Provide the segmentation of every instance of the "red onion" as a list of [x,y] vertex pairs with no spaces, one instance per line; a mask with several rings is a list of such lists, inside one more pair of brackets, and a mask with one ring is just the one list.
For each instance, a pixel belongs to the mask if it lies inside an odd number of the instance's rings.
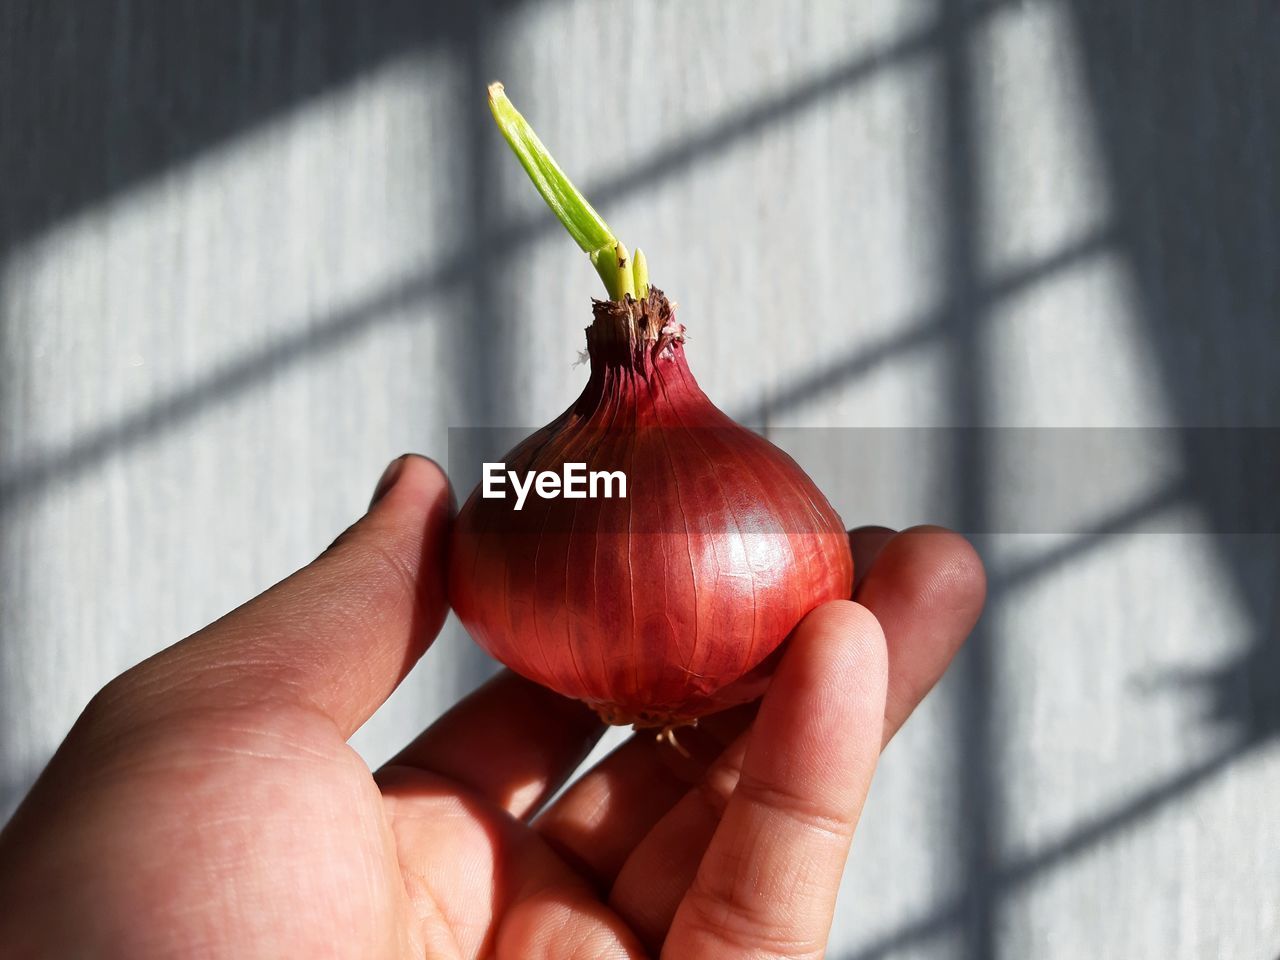
[[664,293],[649,285],[642,253],[631,260],[496,86],[490,90],[494,114],[539,189],[596,265],[614,297],[594,303],[594,321],[586,331],[591,368],[588,385],[573,406],[506,455],[505,469],[521,476],[540,470],[562,474],[565,463],[584,463],[586,471],[620,471],[626,476],[626,497],[528,497],[519,511],[509,499],[484,498],[478,486],[461,510],[454,527],[449,566],[451,604],[477,644],[513,670],[566,696],[586,702],[608,722],[670,728],[760,695],[781,642],[804,615],[821,602],[850,596],[853,566],[844,526],[821,492],[788,455],[718,410],[697,385],[686,363],[684,331]]

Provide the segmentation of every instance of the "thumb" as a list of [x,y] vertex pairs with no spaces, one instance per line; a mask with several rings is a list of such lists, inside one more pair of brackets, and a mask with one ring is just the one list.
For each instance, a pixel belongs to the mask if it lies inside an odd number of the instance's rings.
[[390,694],[436,637],[448,610],[444,559],[453,507],[448,481],[437,463],[407,454],[390,464],[379,483],[368,513],[349,528],[315,561],[209,626],[124,673],[98,696],[109,705],[117,700],[134,703],[140,694],[153,706],[235,706],[256,701],[288,702],[325,712],[349,737]]

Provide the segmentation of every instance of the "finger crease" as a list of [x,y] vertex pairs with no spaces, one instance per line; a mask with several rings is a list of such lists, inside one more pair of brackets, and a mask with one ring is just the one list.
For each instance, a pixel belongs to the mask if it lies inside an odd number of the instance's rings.
[[780,813],[806,827],[846,840],[852,837],[855,825],[855,818],[851,811],[833,811],[826,805],[794,790],[783,788],[744,776],[740,780],[734,792],[735,797],[767,811]]

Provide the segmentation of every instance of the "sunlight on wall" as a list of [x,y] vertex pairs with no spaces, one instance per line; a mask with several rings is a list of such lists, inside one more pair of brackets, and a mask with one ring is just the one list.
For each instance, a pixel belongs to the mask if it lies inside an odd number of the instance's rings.
[[992,385],[992,406],[1003,423],[1043,426],[1131,426],[1168,423],[1173,418],[1141,327],[1129,266],[1119,259],[1121,238],[1081,69],[1079,44],[1068,11],[1055,2],[1023,3],[1014,14],[995,14],[975,35],[978,140],[981,144],[982,262],[992,274],[1014,273],[1027,265],[1075,256],[1068,269],[1054,271],[994,306],[989,343],[991,366],[1002,374]]
[[[0,267],[0,527],[0,817],[28,784],[91,693],[113,674],[225,611],[317,554],[361,510],[385,461],[408,449],[445,457],[447,426],[540,426],[569,404],[587,374],[573,367],[598,281],[512,163],[484,108],[483,83],[499,78],[624,241],[641,247],[690,328],[689,363],[714,401],[797,452],[849,523],[974,522],[990,569],[991,600],[983,645],[927,700],[883,757],[843,889],[831,956],[1201,957],[1242,929],[1253,947],[1275,929],[1280,877],[1262,857],[1280,842],[1258,803],[1277,782],[1277,720],[1260,708],[1280,554],[1244,543],[1233,568],[1211,523],[1231,523],[1230,489],[1214,512],[1186,495],[1187,450],[1153,430],[1129,441],[1113,427],[1150,427],[1236,409],[1212,403],[1265,337],[1232,341],[1194,403],[1174,408],[1170,380],[1196,368],[1194,321],[1231,301],[1231,278],[1252,280],[1268,247],[1230,230],[1209,250],[1226,262],[1152,290],[1200,252],[1200,214],[1234,217],[1195,181],[1208,141],[1150,196],[1127,197],[1097,90],[1127,83],[1130,46],[1094,50],[1115,19],[1142,44],[1162,18],[1098,1],[1084,32],[1066,0],[948,0],[922,4],[753,2],[749,16],[727,4],[530,0],[413,24],[425,52],[401,56],[202,150],[122,191],[32,237]],[[490,669],[452,627],[354,745],[376,764]],[[1234,73],[1243,46],[1233,35],[1190,88],[1211,116],[1263,71]],[[1142,210],[1150,255],[1170,208],[1181,218],[1172,253],[1139,275],[1129,217]],[[1119,152],[1138,168],[1197,123],[1192,114]],[[1029,428],[990,431],[966,460],[954,424]],[[1142,89],[1122,102],[1141,102],[1168,66],[1142,61]],[[1171,688],[1161,677],[1178,671],[1222,676]],[[1253,282],[1242,305],[1257,313],[1269,287]],[[999,952],[970,932],[977,920],[995,931]],[[298,92],[283,81],[251,112]],[[1163,337],[1180,299],[1183,340]],[[248,38],[252,54],[272,59],[280,47]],[[370,54],[354,39],[343,71]],[[1179,35],[1160,52],[1180,67]],[[1263,408],[1268,392],[1230,397]]]
[[[427,188],[454,175],[459,161],[434,147],[447,136],[451,116],[448,62],[415,55],[394,61],[317,100],[304,104],[51,228],[13,253],[3,272],[4,309],[27,341],[38,372],[29,401],[40,422],[30,435],[52,445],[72,439],[204,375],[212,368],[307,328],[327,313],[366,301],[456,252],[450,235],[430,226],[460,215],[459,200],[451,191]],[[70,368],[96,379],[71,392],[55,373]],[[186,340],[193,349],[175,352],[172,344]]]
[[0,724],[11,733],[5,767],[36,770],[97,686],[115,673],[236,605],[312,557],[358,513],[385,462],[405,449],[443,449],[443,423],[433,415],[455,389],[449,368],[438,360],[451,288],[420,281],[455,260],[466,198],[448,186],[458,181],[466,158],[439,145],[456,138],[455,75],[451,60],[423,55],[401,57],[61,222],[15,251],[4,267],[0,303],[7,321],[6,353],[21,375],[5,385],[7,440],[0,480],[5,542],[0,631],[8,639],[0,653]]

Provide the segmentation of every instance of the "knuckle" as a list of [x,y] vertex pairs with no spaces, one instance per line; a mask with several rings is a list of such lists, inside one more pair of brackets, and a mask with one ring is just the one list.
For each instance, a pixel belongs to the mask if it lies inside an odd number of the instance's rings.
[[130,696],[129,687],[129,672],[117,676],[110,680],[92,696],[81,712],[73,728],[80,731],[96,731],[108,724],[119,714],[121,704],[127,702]]
[[783,816],[810,830],[826,834],[846,842],[853,836],[855,821],[851,811],[837,810],[826,804],[797,790],[743,775],[735,791],[735,797]]
[[[714,945],[732,951],[732,955],[759,960],[806,960],[823,956],[824,945],[807,936],[797,935],[786,918],[763,915],[738,898],[694,885],[684,903],[686,931],[691,941]],[[714,953],[713,948],[701,952]]]
[[417,571],[414,565],[402,556],[403,551],[394,549],[374,535],[357,535],[353,528],[340,536],[326,554],[334,563],[339,564],[355,577],[372,585],[393,590],[397,599],[407,601],[416,607],[421,601]]
[[698,781],[694,788],[695,794],[708,812],[713,820],[718,821],[723,816],[728,800],[734,789],[734,779],[732,775],[712,771],[705,777]]

